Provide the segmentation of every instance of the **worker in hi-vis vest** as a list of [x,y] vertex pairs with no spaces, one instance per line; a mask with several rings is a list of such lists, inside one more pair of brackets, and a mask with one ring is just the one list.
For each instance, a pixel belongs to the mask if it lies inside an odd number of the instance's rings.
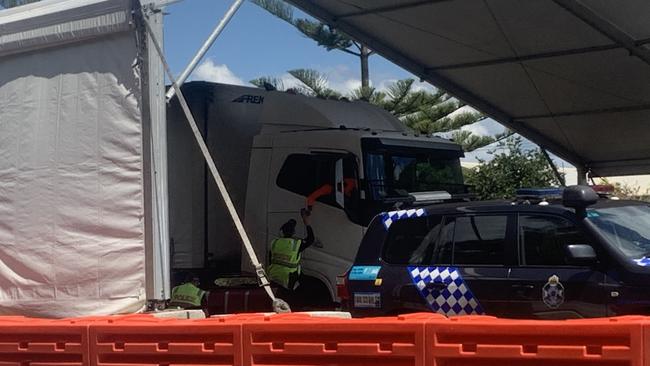
[[184,309],[199,309],[203,307],[203,302],[206,292],[198,287],[200,284],[198,277],[193,276],[190,274],[186,276],[184,283],[173,288],[170,302],[170,306],[180,307]]
[[270,264],[267,272],[270,279],[281,287],[284,296],[290,295],[299,285],[299,279],[301,272],[300,263],[301,257],[301,253],[313,243],[315,239],[313,231],[309,223],[309,212],[303,209],[300,213],[307,232],[307,237],[303,239],[294,238],[296,226],[296,220],[291,219],[281,226],[281,237],[274,239],[271,245],[270,256]]

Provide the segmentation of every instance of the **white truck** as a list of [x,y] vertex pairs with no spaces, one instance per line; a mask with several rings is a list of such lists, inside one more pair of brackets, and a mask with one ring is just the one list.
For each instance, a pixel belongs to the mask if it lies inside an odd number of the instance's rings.
[[[352,263],[367,224],[379,212],[420,203],[466,197],[459,157],[464,153],[459,145],[441,138],[418,135],[406,129],[402,122],[389,113],[366,102],[321,99],[272,90],[201,82],[191,82],[184,85],[183,90],[195,118],[227,186],[261,261],[267,263],[269,244],[279,233],[280,225],[293,218],[300,222],[300,210],[306,206],[307,196],[320,189],[310,218],[316,239],[314,245],[303,253],[303,289],[308,289],[310,301],[321,305],[335,301],[336,277],[344,273]],[[170,232],[173,272],[199,271],[211,278],[251,269],[247,256],[242,256],[241,243],[177,101],[173,100],[167,110]]]

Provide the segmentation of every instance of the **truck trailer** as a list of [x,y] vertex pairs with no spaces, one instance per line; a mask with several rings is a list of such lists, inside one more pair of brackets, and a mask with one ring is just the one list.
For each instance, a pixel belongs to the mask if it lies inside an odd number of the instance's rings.
[[[417,134],[405,127],[404,123],[385,110],[363,101],[329,100],[280,91],[196,81],[184,84],[183,92],[200,129],[262,263],[267,263],[271,241],[279,235],[280,227],[291,218],[300,223],[300,210],[308,205],[308,197],[314,199],[311,220],[316,239],[314,244],[303,253],[301,290],[313,305],[323,306],[336,301],[336,278],[350,267],[367,226],[376,213],[393,209],[407,209],[421,204],[468,197],[459,162],[464,153],[458,144],[442,138]],[[204,282],[223,276],[233,276],[252,271],[248,258],[242,255],[240,238],[204,162],[203,158],[177,100],[173,99],[167,109],[170,237],[172,278],[181,279],[189,273],[200,275]],[[304,234],[298,224],[298,237]]]

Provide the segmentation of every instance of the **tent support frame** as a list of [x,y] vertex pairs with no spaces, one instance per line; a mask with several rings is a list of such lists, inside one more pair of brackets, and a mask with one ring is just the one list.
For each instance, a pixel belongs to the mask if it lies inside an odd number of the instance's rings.
[[433,4],[446,1],[452,1],[450,0],[420,0],[416,1],[394,5],[384,6],[375,8],[362,10],[351,12],[337,16],[336,19],[348,18],[353,17],[374,14],[384,13],[393,11],[419,7]]
[[650,50],[640,47],[635,39],[634,39],[624,31],[606,19],[600,16],[588,7],[578,0],[552,0],[557,4],[594,29],[618,44],[625,48],[633,55],[650,65]]

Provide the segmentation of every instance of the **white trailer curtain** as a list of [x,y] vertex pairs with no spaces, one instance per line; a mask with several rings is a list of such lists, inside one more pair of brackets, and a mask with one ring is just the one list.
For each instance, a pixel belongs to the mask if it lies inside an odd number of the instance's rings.
[[[144,207],[141,86],[137,65],[138,47],[134,31],[114,31],[120,27],[111,26],[111,33],[56,47],[37,47],[22,53],[0,51],[0,314],[17,314],[30,316],[57,317],[134,312],[145,306],[145,211]],[[9,40],[26,42],[30,35],[24,31]],[[116,17],[108,17],[106,21],[115,21]]]

